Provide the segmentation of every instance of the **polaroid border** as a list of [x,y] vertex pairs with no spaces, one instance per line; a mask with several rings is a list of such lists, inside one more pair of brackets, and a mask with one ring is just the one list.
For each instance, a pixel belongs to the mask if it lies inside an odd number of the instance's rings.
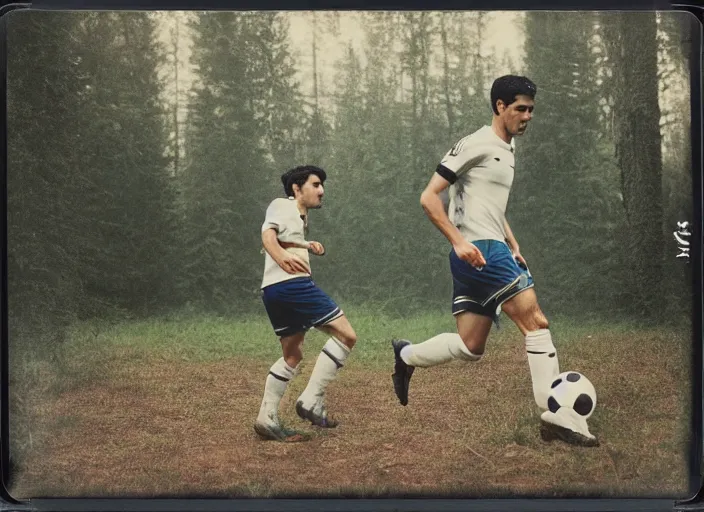
[[704,291],[703,277],[704,273],[703,231],[704,217],[704,165],[703,154],[704,142],[702,130],[704,121],[702,99],[702,74],[704,70],[704,44],[702,24],[704,20],[704,7],[680,3],[672,3],[673,10],[690,12],[698,21],[698,25],[693,21],[690,62],[691,120],[690,132],[692,144],[692,171],[694,239],[692,258],[690,262],[693,266],[693,305],[692,375],[693,393],[692,416],[691,420],[692,450],[690,458],[690,475],[692,488],[699,486],[697,493],[690,499],[677,502],[674,509],[678,511],[691,510],[704,510],[704,477],[702,473],[704,466],[704,436],[703,432],[704,418],[704,337],[703,330],[704,304],[702,295]]
[[[9,458],[9,436],[7,310],[7,212],[5,208],[1,229],[2,269],[0,324],[2,339],[0,346],[0,470],[3,478],[0,487],[0,511],[212,511],[279,511],[356,510],[383,511],[475,510],[481,512],[499,510],[600,512],[617,510],[650,512],[670,510],[681,512],[704,510],[704,492],[702,472],[704,465],[704,418],[703,379],[704,357],[702,327],[704,308],[702,283],[704,246],[702,237],[704,196],[702,158],[703,143],[702,136],[703,7],[684,3],[668,3],[662,0],[641,1],[569,0],[537,0],[526,6],[510,0],[475,0],[469,5],[458,0],[442,0],[429,7],[424,0],[379,0],[372,6],[353,0],[308,0],[304,6],[292,0],[239,0],[231,4],[226,2],[186,0],[126,2],[107,0],[96,2],[76,0],[39,0],[33,3],[12,3],[0,6],[0,30],[5,28],[5,14],[17,9],[62,10],[243,10],[315,10],[324,9],[347,10],[553,10],[686,11],[692,14],[692,51],[690,67],[693,207],[693,240],[690,264],[693,270],[693,356],[692,451],[690,455],[690,484],[693,494],[690,499],[677,501],[669,499],[569,498],[547,499],[538,497],[470,499],[454,497],[397,497],[378,499],[348,499],[312,497],[261,499],[222,499],[201,497],[147,498],[76,498],[16,500],[9,493],[4,485],[10,475]],[[0,65],[3,111],[7,112],[7,46],[6,31],[2,30],[0,41]],[[0,148],[2,155],[2,200],[7,205],[7,140],[2,136]],[[7,119],[5,114],[0,121],[0,133],[7,134]]]

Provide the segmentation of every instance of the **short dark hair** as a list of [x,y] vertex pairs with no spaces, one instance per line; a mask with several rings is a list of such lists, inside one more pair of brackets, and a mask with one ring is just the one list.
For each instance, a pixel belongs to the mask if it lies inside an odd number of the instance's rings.
[[293,185],[296,184],[301,187],[305,184],[311,174],[314,174],[319,177],[322,183],[324,183],[326,179],[326,172],[321,168],[311,165],[306,165],[293,168],[287,171],[280,177],[284,188],[285,194],[288,196],[294,196]]
[[505,75],[496,79],[493,83],[491,90],[491,95],[492,109],[495,114],[498,114],[496,103],[500,99],[507,106],[514,102],[517,95],[525,95],[534,98],[537,92],[537,87],[530,79],[524,76],[510,75]]

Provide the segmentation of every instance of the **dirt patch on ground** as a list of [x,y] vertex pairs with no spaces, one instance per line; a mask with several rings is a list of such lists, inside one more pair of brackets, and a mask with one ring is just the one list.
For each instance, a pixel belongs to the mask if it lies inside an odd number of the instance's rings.
[[603,339],[576,347],[560,359],[562,369],[580,369],[596,383],[600,401],[589,427],[601,440],[600,448],[577,448],[558,443],[544,444],[538,437],[539,413],[534,405],[525,353],[520,345],[491,347],[480,364],[455,363],[414,373],[408,407],[399,406],[390,379],[391,369],[367,368],[351,360],[328,392],[329,409],[343,423],[335,430],[319,430],[305,425],[294,413],[294,401],[304,387],[314,362],[309,356],[301,376],[292,383],[282,403],[281,417],[288,425],[314,434],[311,442],[288,444],[259,441],[251,425],[257,414],[265,376],[271,363],[242,359],[211,363],[125,359],[94,385],[65,392],[36,404],[43,439],[21,466],[11,491],[16,498],[60,496],[156,495],[269,496],[279,493],[318,494],[402,494],[422,492],[490,495],[510,489],[517,493],[549,495],[577,492],[605,495],[684,495],[687,489],[688,373],[648,346],[647,340]]

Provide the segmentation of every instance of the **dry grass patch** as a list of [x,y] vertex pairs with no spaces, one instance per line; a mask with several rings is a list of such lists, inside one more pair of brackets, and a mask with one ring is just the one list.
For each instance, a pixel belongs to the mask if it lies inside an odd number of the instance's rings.
[[328,393],[329,408],[343,423],[337,430],[319,430],[306,425],[294,415],[294,403],[313,367],[312,353],[306,360],[303,375],[293,382],[282,403],[281,417],[287,424],[314,434],[308,443],[286,444],[259,441],[252,429],[270,361],[238,357],[217,361],[187,361],[132,355],[125,349],[103,367],[99,378],[32,401],[43,441],[34,446],[15,478],[12,493],[16,498],[112,495],[161,496],[269,496],[282,493],[374,495],[447,492],[488,496],[509,490],[526,495],[586,494],[683,496],[687,490],[687,436],[689,428],[689,355],[684,344],[667,339],[663,333],[595,335],[560,352],[561,368],[581,371],[593,381],[598,391],[598,407],[590,423],[602,446],[590,449],[543,443],[538,436],[539,414],[534,405],[526,357],[520,342],[495,342],[479,364],[454,363],[414,373],[408,407],[398,405],[391,383],[391,354],[386,368],[352,358]]

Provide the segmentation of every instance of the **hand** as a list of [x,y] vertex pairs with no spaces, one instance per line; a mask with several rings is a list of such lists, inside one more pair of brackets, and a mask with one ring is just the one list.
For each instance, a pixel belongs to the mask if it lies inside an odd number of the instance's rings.
[[518,247],[514,248],[516,249],[512,249],[512,253],[515,260],[521,265],[527,269],[527,264],[525,258],[522,256]]
[[296,255],[288,252],[284,250],[284,253],[277,262],[281,268],[285,271],[290,274],[301,273],[306,273],[310,275],[311,271],[306,262]]
[[487,264],[481,252],[476,246],[464,240],[461,243],[454,247],[456,253],[459,258],[475,267],[480,268],[484,267]]
[[309,241],[309,248],[314,254],[318,255],[322,255],[325,253],[325,249],[323,245],[320,243],[315,241],[311,241],[310,243]]

